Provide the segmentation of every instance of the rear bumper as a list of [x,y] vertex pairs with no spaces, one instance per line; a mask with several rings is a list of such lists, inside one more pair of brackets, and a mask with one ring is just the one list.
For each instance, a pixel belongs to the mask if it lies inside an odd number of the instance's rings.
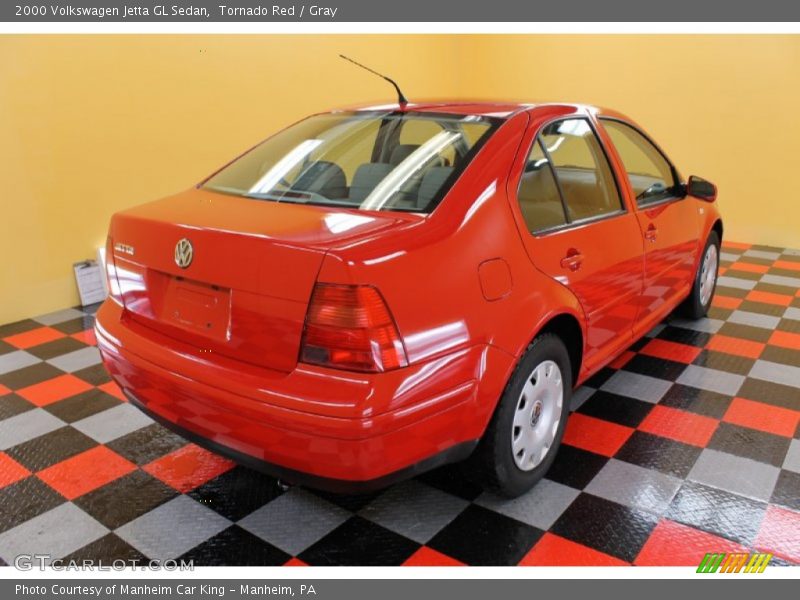
[[336,491],[364,491],[467,456],[483,433],[514,358],[490,346],[476,346],[408,368],[380,374],[357,374],[303,365],[286,374],[210,355],[128,321],[121,306],[108,299],[97,314],[96,335],[105,367],[132,402],[158,421],[203,446],[288,481]]

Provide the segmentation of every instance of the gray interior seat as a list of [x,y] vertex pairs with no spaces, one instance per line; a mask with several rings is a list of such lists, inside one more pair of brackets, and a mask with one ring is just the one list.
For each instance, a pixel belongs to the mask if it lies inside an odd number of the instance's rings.
[[295,181],[292,185],[293,190],[313,192],[319,194],[327,198],[345,198],[347,195],[347,187],[346,176],[343,170],[337,164],[326,161],[317,161],[306,168]]
[[393,166],[397,166],[416,150],[420,147],[419,145],[409,144],[400,144],[395,147],[391,153],[389,163]]
[[356,170],[354,174],[349,193],[349,200],[356,202],[363,202],[373,190],[389,173],[393,168],[392,164],[384,163],[367,163],[359,166]]
[[455,168],[448,166],[437,166],[427,170],[424,175],[417,195],[416,209],[423,210],[437,194],[444,183],[450,176]]

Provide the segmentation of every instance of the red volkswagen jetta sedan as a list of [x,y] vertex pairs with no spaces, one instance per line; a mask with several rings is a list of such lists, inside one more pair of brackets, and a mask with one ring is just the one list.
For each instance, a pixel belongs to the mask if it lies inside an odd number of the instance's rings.
[[572,104],[437,103],[382,106],[320,114],[303,120],[264,141],[188,191],[113,215],[106,254],[111,295],[98,312],[96,331],[103,362],[131,402],[168,427],[203,446],[292,482],[343,491],[366,490],[469,456],[472,472],[487,486],[513,497],[531,488],[553,462],[565,428],[572,390],[608,363],[677,307],[696,319],[706,314],[715,288],[722,228],[714,185],[695,176],[684,181],[666,155],[633,121],[616,112]]

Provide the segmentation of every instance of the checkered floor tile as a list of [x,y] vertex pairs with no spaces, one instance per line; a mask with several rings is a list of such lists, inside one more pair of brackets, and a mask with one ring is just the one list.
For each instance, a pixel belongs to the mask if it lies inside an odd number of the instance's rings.
[[0,327],[0,564],[21,553],[46,553],[55,558],[126,560],[185,558],[199,565],[514,565],[696,565],[706,552],[757,550],[775,554],[774,564],[800,564],[800,252],[728,242],[721,253],[721,277],[709,318],[696,322],[671,317],[577,391],[563,446],[548,476],[526,496],[510,501],[486,493],[464,479],[457,467],[448,467],[367,496],[338,496],[284,485],[186,442],[129,406],[101,367],[92,332],[94,307],[61,311]]

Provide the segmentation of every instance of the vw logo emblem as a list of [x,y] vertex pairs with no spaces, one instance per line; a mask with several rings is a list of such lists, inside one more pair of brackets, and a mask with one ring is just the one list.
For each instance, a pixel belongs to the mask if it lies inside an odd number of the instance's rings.
[[174,256],[175,262],[180,268],[187,268],[192,263],[193,257],[193,247],[189,239],[183,238],[176,244]]

